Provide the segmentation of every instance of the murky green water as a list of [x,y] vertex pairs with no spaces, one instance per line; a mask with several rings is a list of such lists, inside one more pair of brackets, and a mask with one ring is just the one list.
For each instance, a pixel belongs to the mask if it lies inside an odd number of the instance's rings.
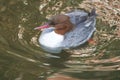
[[[44,22],[46,21],[46,17],[63,12],[69,11],[73,9],[81,2],[80,0],[76,0],[75,4],[74,2],[73,4],[73,0],[66,0],[68,1],[63,0],[59,1],[60,0],[0,0],[0,80],[45,80],[45,78],[49,76],[53,73],[58,73],[65,74],[82,79],[89,80],[118,80],[120,79],[119,74],[120,76],[120,48],[119,43],[120,45],[120,39],[116,37],[113,33],[115,31],[115,27],[111,27],[111,28],[108,26],[98,25],[102,23],[99,19],[97,22],[97,30],[98,30],[95,34],[96,37],[97,35],[98,45],[94,46],[87,45],[87,47],[92,47],[92,51],[95,47],[95,50],[90,52],[88,49],[88,51],[89,55],[85,56],[87,54],[73,55],[69,56],[68,53],[63,52],[61,55],[56,56],[50,55],[42,50],[39,45],[37,41],[37,39],[39,36],[40,32],[34,30],[35,27],[40,25]],[[84,57],[81,56],[84,55]]]

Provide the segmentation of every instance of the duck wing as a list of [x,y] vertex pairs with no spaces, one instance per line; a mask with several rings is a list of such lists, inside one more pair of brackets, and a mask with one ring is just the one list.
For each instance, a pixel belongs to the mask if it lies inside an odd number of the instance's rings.
[[94,8],[89,15],[88,13],[87,13],[83,11],[76,11],[68,14],[66,15],[70,16],[71,21],[75,26],[75,28],[71,31],[65,34],[65,38],[62,44],[62,47],[65,48],[71,48],[79,46],[89,40],[91,37],[96,28],[95,29],[96,20],[96,16]]
[[69,16],[71,21],[75,26],[79,24],[80,23],[84,22],[87,18],[88,17],[88,13],[87,13],[82,10],[75,10],[75,11],[68,13],[65,15]]

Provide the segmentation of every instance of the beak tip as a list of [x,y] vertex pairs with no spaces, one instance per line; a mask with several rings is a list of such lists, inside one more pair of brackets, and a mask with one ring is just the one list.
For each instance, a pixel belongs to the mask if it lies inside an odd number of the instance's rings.
[[48,24],[34,28],[34,30],[38,30],[36,29],[40,30],[45,28],[49,28],[49,24]]

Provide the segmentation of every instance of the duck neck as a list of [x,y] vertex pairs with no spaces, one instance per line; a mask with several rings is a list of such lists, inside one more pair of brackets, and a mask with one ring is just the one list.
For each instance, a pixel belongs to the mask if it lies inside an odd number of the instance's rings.
[[65,35],[66,31],[64,30],[54,30],[54,31],[56,34]]
[[55,25],[55,31],[54,29],[55,33],[62,35],[64,35],[68,32],[73,29],[74,25],[73,27],[73,23],[72,25],[69,21],[69,23],[59,24]]

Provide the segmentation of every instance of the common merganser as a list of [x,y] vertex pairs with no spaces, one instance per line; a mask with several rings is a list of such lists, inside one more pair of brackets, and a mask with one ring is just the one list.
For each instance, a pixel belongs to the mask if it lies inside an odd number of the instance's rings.
[[67,49],[73,48],[79,46],[84,43],[88,41],[91,37],[96,28],[95,29],[96,19],[96,14],[95,9],[92,9],[90,13],[88,13],[82,10],[76,10],[72,12],[69,13],[56,15],[51,18],[50,22],[48,22],[48,24],[35,28],[36,29],[44,29],[41,34],[39,38],[39,42],[41,46],[41,48],[48,52],[53,53],[60,53],[62,50]]

